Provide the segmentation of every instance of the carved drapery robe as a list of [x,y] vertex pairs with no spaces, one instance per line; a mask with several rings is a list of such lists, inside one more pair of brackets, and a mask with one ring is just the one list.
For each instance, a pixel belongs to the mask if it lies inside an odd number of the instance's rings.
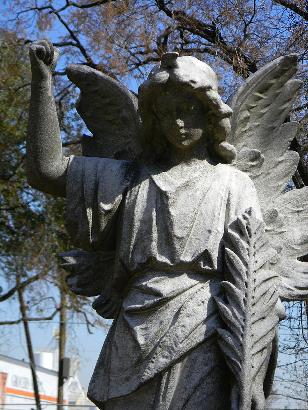
[[254,185],[247,175],[228,165],[209,166],[206,162],[197,161],[185,169],[183,164],[166,171],[162,171],[130,162],[95,158],[73,157],[69,165],[67,193],[68,200],[67,217],[68,230],[76,244],[83,249],[105,251],[115,250],[114,264],[116,277],[118,269],[127,284],[122,308],[108,335],[95,369],[89,388],[89,397],[103,409],[229,409],[229,398],[227,369],[216,343],[215,330],[220,324],[213,296],[220,293],[220,282],[223,276],[223,235],[229,224],[250,207],[254,209],[258,217],[262,218]]

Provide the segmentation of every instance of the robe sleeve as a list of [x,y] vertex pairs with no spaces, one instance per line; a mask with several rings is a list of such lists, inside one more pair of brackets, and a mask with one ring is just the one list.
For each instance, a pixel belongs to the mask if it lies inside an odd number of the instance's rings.
[[233,174],[231,178],[229,190],[229,196],[227,204],[226,221],[225,228],[228,228],[229,224],[233,222],[236,218],[243,214],[247,209],[252,208],[255,214],[258,219],[263,220],[262,214],[256,189],[253,182],[250,177],[246,174],[240,171],[236,170]]
[[67,193],[66,224],[68,232],[74,245],[86,250],[96,251],[108,247],[111,231],[115,229],[114,225],[115,216],[123,198],[125,191],[129,185],[131,172],[131,162],[104,158],[82,157],[71,156],[67,176]]

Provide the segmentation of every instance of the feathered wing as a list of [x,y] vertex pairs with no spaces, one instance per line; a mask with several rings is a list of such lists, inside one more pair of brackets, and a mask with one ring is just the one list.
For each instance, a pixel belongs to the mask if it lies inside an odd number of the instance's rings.
[[268,64],[250,77],[234,96],[230,104],[233,110],[231,121],[231,132],[229,141],[237,148],[238,155],[235,167],[249,174],[255,184],[263,213],[270,244],[275,248],[278,253],[271,267],[281,276],[280,296],[287,299],[297,299],[308,298],[308,263],[301,262],[297,259],[308,253],[308,237],[307,232],[308,210],[308,187],[284,193],[285,188],[295,172],[300,158],[296,152],[289,150],[290,144],[297,132],[297,122],[284,122],[290,112],[292,103],[302,82],[292,78],[297,70],[297,55],[290,55],[279,58]]
[[99,71],[84,65],[70,65],[67,69],[67,76],[80,90],[80,96],[76,107],[78,112],[93,135],[94,138],[84,137],[82,143],[83,155],[88,156],[101,157],[130,160],[134,159],[139,152],[139,148],[137,138],[139,131],[140,121],[138,113],[138,98],[124,86],[124,85]]
[[[137,139],[139,131],[140,121],[138,113],[138,100],[124,85],[102,73],[96,70],[83,65],[72,65],[67,68],[67,76],[80,90],[80,95],[76,107],[78,112],[93,135],[93,137],[82,137],[82,152],[84,156],[131,160],[135,159],[140,150]],[[68,271],[67,284],[74,293],[86,296],[99,296],[93,303],[94,309],[102,316],[106,318],[115,318],[121,302],[119,294],[115,288],[115,252],[107,252],[79,250],[61,253],[62,267]]]

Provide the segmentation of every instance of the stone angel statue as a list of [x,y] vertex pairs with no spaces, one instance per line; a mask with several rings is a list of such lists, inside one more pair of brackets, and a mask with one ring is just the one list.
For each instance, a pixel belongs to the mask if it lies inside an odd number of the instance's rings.
[[297,129],[297,123],[284,122],[300,83],[292,78],[296,71],[297,59],[294,55],[278,58],[251,76],[227,105],[220,99],[216,74],[207,64],[193,57],[181,56],[174,52],[163,55],[160,63],[139,88],[138,98],[121,84],[98,71],[82,65],[73,65],[67,68],[67,77],[81,89],[77,110],[94,136],[83,139],[83,156],[65,157],[62,152],[60,133],[52,90],[52,70],[57,60],[57,51],[47,40],[31,44],[30,55],[33,75],[27,147],[28,181],[34,187],[49,194],[67,197],[67,228],[77,249],[62,255],[65,267],[70,273],[66,280],[74,293],[97,297],[92,305],[101,316],[114,319],[90,382],[88,396],[101,409],[124,410],[194,410],[236,410],[263,409],[272,385],[277,353],[277,324],[285,316],[281,300],[300,300],[308,297],[308,264],[298,258],[308,253],[308,188],[284,192],[297,167],[298,155],[288,149]]

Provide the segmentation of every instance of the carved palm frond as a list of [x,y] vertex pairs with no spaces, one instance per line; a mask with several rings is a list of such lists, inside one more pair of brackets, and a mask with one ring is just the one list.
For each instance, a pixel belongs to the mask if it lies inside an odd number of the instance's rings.
[[266,367],[279,318],[275,308],[278,298],[277,286],[279,278],[274,272],[267,269],[267,263],[273,256],[273,252],[266,241],[264,231],[264,223],[256,218],[251,210],[247,210],[243,215],[230,225],[226,237],[226,262],[227,268],[226,281],[222,281],[225,297],[217,297],[216,300],[221,317],[227,327],[218,329],[220,347],[233,374],[236,382],[235,388],[236,392],[233,396],[237,404],[233,403],[233,409],[247,410],[251,408],[251,402],[260,400],[260,397],[255,397],[264,389],[257,389],[258,375]]

